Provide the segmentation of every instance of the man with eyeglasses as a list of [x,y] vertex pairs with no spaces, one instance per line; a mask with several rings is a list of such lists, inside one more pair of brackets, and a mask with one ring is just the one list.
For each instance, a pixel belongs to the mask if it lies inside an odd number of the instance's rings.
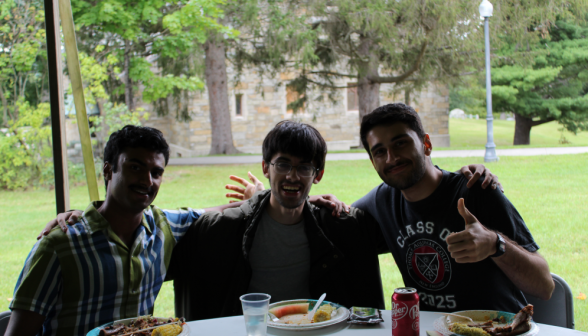
[[263,142],[263,172],[272,188],[258,193],[239,207],[219,212],[204,213],[174,250],[168,277],[174,279],[176,314],[190,320],[221,317],[242,314],[239,298],[242,294],[259,292],[271,294],[271,302],[295,299],[317,299],[323,293],[328,292],[328,300],[347,306],[360,306],[384,308],[383,291],[380,276],[378,254],[389,252],[377,223],[368,213],[353,208],[337,217],[329,209],[312,206],[307,200],[312,185],[320,182],[323,176],[327,146],[319,132],[309,125],[292,121],[282,121],[271,130]]

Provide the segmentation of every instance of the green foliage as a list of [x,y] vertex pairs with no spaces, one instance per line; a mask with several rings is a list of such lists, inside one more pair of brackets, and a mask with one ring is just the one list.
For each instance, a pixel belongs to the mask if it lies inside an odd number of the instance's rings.
[[[87,104],[93,105],[97,103],[97,99],[101,99],[104,100],[109,98],[103,85],[103,84],[108,78],[108,66],[114,64],[115,60],[111,59],[107,59],[103,64],[98,63],[95,58],[92,57],[83,52],[79,53],[80,66],[84,87],[84,97]],[[68,90],[68,94],[72,94],[71,82]]]
[[586,81],[588,74],[588,28],[558,19],[549,31],[549,39],[544,39],[529,47],[529,54],[534,56],[531,66],[513,65],[512,60],[514,46],[510,46],[505,50],[492,69],[492,87],[493,105],[496,111],[510,111],[526,118],[532,119],[534,125],[553,120],[557,120],[564,128],[575,133],[580,130],[588,130],[588,85]]
[[[331,99],[336,98],[334,90],[347,87],[349,82],[358,83],[359,87],[394,82],[394,91],[419,91],[433,79],[450,83],[458,81],[461,72],[474,71],[483,67],[483,24],[478,11],[479,2],[459,0],[393,1],[383,0],[319,0],[314,1],[266,1],[260,10],[258,23],[248,31],[235,55],[236,69],[243,69],[247,63],[257,65],[260,73],[267,72],[271,75],[281,71],[293,74],[297,78],[288,84],[297,90],[301,97],[309,97],[306,90],[321,89],[332,90]],[[527,1],[523,7],[514,1],[493,1],[495,9],[491,27],[493,46],[501,48],[510,43],[526,44],[538,41],[558,15],[566,17],[575,12],[580,12],[588,5],[581,0],[544,2],[539,0]]]
[[450,105],[449,110],[457,109],[462,109],[467,114],[474,114],[482,116],[487,114],[485,104],[486,99],[485,92],[482,88],[477,77],[467,76],[461,79],[464,81],[459,85],[454,85],[450,87],[449,99]]
[[[125,103],[125,76],[129,76],[135,92],[141,84],[143,91],[143,101],[154,103],[157,113],[166,114],[173,110],[177,110],[179,119],[188,119],[188,112],[172,108],[178,106],[185,93],[200,90],[204,87],[198,76],[199,72],[197,57],[200,52],[197,47],[204,42],[211,31],[233,37],[237,35],[237,31],[219,24],[224,14],[220,8],[224,0],[182,0],[175,2],[167,2],[159,0],[134,1],[126,0],[107,0],[98,2],[87,0],[72,0],[72,7],[77,30],[78,48],[96,59],[97,63],[106,65],[108,78],[103,83],[112,103]],[[167,98],[173,96],[176,105],[169,106]],[[125,64],[125,57],[131,60]]]
[[18,101],[24,98],[34,106],[42,100],[43,95],[42,91],[46,86],[45,78],[46,72],[46,64],[44,52],[45,36],[43,2],[38,0],[24,1],[7,0],[0,2],[0,101],[2,124],[7,127],[9,121],[18,118]]
[[51,129],[47,122],[50,115],[49,103],[41,103],[35,108],[21,98],[16,104],[19,111],[19,118],[10,125],[7,133],[0,134],[0,188],[12,190],[49,184],[53,182],[53,171],[51,143]]
[[111,133],[123,128],[126,125],[131,125],[140,126],[142,120],[148,120],[149,116],[149,113],[143,113],[143,109],[138,108],[134,111],[129,111],[126,105],[122,104],[118,105],[114,105],[109,102],[103,106],[104,116],[90,116],[90,122],[94,125],[90,129],[90,133],[104,134],[101,140],[108,139]]

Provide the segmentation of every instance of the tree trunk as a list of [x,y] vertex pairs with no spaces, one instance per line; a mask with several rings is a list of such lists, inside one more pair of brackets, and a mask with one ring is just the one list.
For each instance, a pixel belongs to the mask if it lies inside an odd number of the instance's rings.
[[514,112],[515,118],[515,124],[514,145],[530,145],[530,137],[531,129],[533,125],[533,119],[522,116]]
[[228,89],[228,83],[226,67],[225,45],[212,35],[205,44],[205,76],[208,93],[211,128],[211,147],[210,154],[232,154],[240,152],[235,147],[233,143],[229,106]]
[[380,84],[369,81],[366,77],[360,77],[358,80],[358,91],[357,89],[358,97],[359,112],[360,124],[362,118],[367,114],[372,112],[376,108],[380,106],[379,94]]
[[[359,121],[361,125],[362,117],[371,112],[376,108],[380,106],[380,101],[379,97],[380,89],[380,84],[372,81],[367,78],[371,75],[377,77],[378,73],[377,49],[372,46],[372,42],[368,39],[364,39],[361,43],[358,49],[360,54],[367,58],[367,61],[361,63],[360,66],[358,76],[358,86],[357,91],[358,97],[359,117]],[[359,148],[363,148],[363,145],[360,140]]]
[[131,40],[125,40],[124,63],[124,70],[125,74],[124,78],[125,88],[125,102],[129,111],[133,111],[134,109],[133,91],[132,86],[132,81],[130,75],[130,68],[131,46]]
[[2,87],[0,87],[0,97],[3,109],[3,117],[2,122],[3,126],[7,126],[8,124],[8,107],[7,100],[3,92]]

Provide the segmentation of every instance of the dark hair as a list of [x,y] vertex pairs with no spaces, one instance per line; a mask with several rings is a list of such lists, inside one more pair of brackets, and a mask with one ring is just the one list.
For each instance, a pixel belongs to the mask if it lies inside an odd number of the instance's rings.
[[104,162],[111,163],[113,172],[116,172],[118,163],[118,159],[121,153],[127,148],[143,148],[163,154],[165,158],[165,164],[167,165],[169,158],[169,146],[164,138],[162,132],[154,128],[130,125],[126,125],[122,129],[111,134],[104,150]]
[[325,141],[317,129],[310,125],[289,120],[285,120],[278,123],[265,137],[262,148],[263,159],[266,163],[270,163],[272,158],[276,153],[280,152],[302,158],[305,161],[313,162],[319,170],[323,170],[325,165],[325,159],[327,151],[327,146]]
[[406,124],[411,129],[416,132],[418,136],[422,139],[424,138],[425,134],[420,118],[416,111],[411,107],[402,103],[396,103],[392,104],[388,104],[377,108],[362,118],[360,129],[360,138],[363,145],[371,158],[371,155],[367,141],[367,135],[373,128],[377,126],[394,124],[400,122]]

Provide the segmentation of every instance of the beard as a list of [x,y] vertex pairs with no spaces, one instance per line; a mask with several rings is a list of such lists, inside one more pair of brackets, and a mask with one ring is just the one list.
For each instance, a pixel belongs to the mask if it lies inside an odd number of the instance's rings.
[[272,179],[269,179],[271,190],[272,195],[281,206],[286,209],[296,209],[305,202],[311,189],[305,190],[306,188],[303,183],[299,183],[301,192],[301,197],[296,200],[291,199],[285,200],[280,193],[282,189],[282,184],[274,186],[272,184]]
[[300,197],[300,199],[294,202],[288,202],[284,201],[278,191],[271,190],[275,198],[281,206],[287,209],[295,209],[297,208],[305,202],[308,195],[305,196],[307,197]]
[[[405,190],[410,188],[422,179],[425,174],[426,170],[426,158],[424,155],[414,162],[413,168],[410,172],[406,172],[408,176],[398,176],[394,177],[388,176],[385,172],[395,167],[393,165],[387,166],[383,171],[378,173],[382,180],[389,186],[396,189],[401,190]],[[403,162],[399,163],[403,165]]]

